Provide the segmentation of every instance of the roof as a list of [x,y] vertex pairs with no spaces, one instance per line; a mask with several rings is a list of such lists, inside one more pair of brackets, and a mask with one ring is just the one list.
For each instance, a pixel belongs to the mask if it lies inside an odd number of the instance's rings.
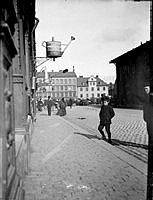
[[[77,78],[77,86],[80,87],[88,87],[88,79],[91,77],[81,77],[83,76]],[[98,77],[93,77],[96,79],[97,85],[98,86],[103,86],[106,85],[104,86],[109,85],[107,83],[102,80]]]
[[77,86],[80,87],[87,87],[88,85],[88,81],[89,77],[81,77],[77,78]]
[[63,73],[63,71],[58,71],[60,72],[48,72],[48,77],[50,77],[54,78],[52,77],[57,78],[61,78],[59,77],[64,78],[73,77],[77,77],[75,72],[69,72]]
[[131,50],[117,57],[109,62],[110,64],[113,63],[119,62],[119,61],[123,59],[128,58],[128,56],[134,55],[141,50],[145,48],[148,48],[150,46],[151,42],[152,41],[147,41],[146,43],[142,44],[135,48],[134,48]]
[[97,81],[97,86],[109,85],[107,83],[102,80],[98,77],[96,77]]
[[37,78],[45,78],[45,71],[41,71],[43,72],[37,72],[36,75]]

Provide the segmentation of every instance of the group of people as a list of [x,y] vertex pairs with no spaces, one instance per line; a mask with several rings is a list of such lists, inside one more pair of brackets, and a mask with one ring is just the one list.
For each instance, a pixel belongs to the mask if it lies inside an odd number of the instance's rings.
[[51,116],[51,110],[54,105],[57,110],[57,113],[55,114],[62,116],[66,115],[66,103],[64,99],[64,96],[60,101],[56,102],[53,101],[50,96],[48,96],[47,107],[48,112],[48,116]]
[[53,108],[56,108],[57,109],[57,113],[55,114],[62,116],[66,115],[66,107],[67,105],[71,107],[69,108],[72,108],[73,102],[73,101],[70,97],[69,101],[66,102],[64,98],[64,97],[59,101],[55,101],[50,97],[52,96],[48,96],[47,102],[46,100],[43,104],[43,102],[41,98],[37,101],[37,105],[38,111],[40,111],[41,112],[43,107],[46,106],[48,111],[48,116],[51,116],[51,110],[52,112]]

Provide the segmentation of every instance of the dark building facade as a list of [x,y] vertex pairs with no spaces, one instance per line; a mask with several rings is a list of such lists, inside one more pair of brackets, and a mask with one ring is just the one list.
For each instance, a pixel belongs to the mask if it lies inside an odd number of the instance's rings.
[[33,113],[32,99],[34,90],[32,90],[32,79],[34,71],[35,49],[35,34],[34,34],[36,26],[35,9],[35,0],[5,0],[0,2],[0,159],[0,199],[7,200],[24,200],[23,179],[26,173],[28,173],[29,147],[29,141],[33,126]]
[[142,104],[139,100],[139,97],[143,96],[144,86],[144,85],[149,83],[150,77],[150,65],[149,54],[151,46],[150,40],[145,43],[141,45],[110,61],[110,63],[114,63],[116,66],[116,75],[115,88],[116,94],[115,94],[118,100],[118,103],[120,107],[133,108],[142,108]]

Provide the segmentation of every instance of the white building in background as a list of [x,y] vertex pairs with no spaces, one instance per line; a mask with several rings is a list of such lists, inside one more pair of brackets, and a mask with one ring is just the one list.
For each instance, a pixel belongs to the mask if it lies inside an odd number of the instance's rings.
[[108,96],[108,84],[99,78],[97,74],[96,77],[92,76],[88,77],[79,76],[77,79],[77,97],[81,99],[88,99],[95,98],[99,98],[103,95]]
[[38,98],[46,99],[49,96],[54,99],[60,99],[63,97],[67,100],[71,98],[74,99],[78,98],[77,97],[77,77],[75,72],[73,68],[73,71],[64,73],[63,72],[61,69],[59,72],[53,72],[55,71],[49,72],[48,71],[46,76],[45,73],[46,72],[37,73],[37,80],[38,84],[37,95]]

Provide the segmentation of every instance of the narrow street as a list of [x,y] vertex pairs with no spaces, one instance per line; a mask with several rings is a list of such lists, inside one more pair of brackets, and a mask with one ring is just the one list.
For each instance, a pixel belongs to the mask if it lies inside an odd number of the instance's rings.
[[[146,194],[147,164],[141,160],[118,148],[117,145],[112,145],[103,140],[99,140],[96,136],[99,136],[97,131],[98,119],[98,115],[97,108],[79,107],[74,107],[71,109],[67,107],[67,115],[63,118],[52,113],[52,116],[47,116],[47,111],[45,110],[37,114],[37,119],[33,136],[31,142],[31,153],[30,170],[29,174],[26,178],[24,184],[25,194],[26,200],[48,200],[52,199],[59,200],[106,200],[145,200]],[[124,141],[121,137],[117,138],[118,131],[121,130],[121,132],[124,123],[124,132],[130,127],[129,123],[126,123],[126,115],[131,122],[142,118],[141,112],[131,110],[123,116],[124,110],[115,110],[116,114],[112,126],[113,139]],[[135,144],[145,146],[147,138],[145,136],[145,124],[142,124],[141,130],[143,126],[141,143],[136,143],[141,139],[136,139]],[[140,130],[139,122],[135,127],[135,130]],[[134,138],[133,140],[124,140],[126,142],[134,142]],[[117,120],[119,125],[113,125]],[[115,126],[118,128],[115,133]]]

